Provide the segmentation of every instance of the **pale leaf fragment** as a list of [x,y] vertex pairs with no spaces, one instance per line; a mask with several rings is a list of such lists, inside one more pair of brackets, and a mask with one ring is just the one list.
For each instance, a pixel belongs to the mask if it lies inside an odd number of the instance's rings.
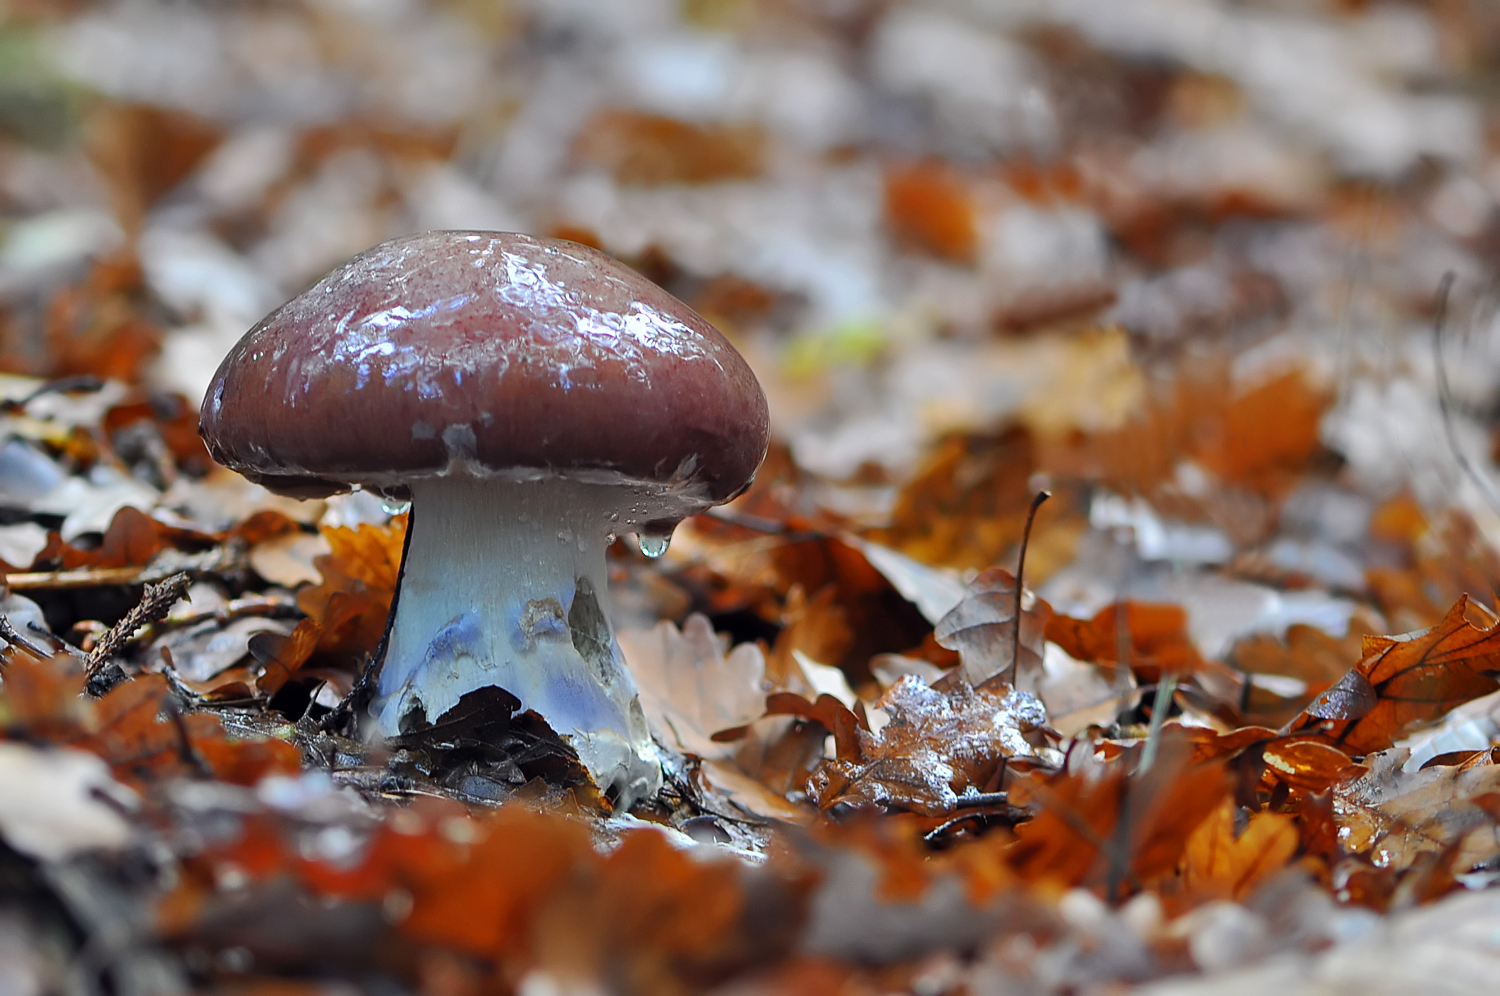
[[82,851],[120,848],[129,841],[131,827],[120,814],[120,808],[134,808],[135,794],[113,780],[107,765],[95,755],[72,749],[41,749],[16,742],[0,743],[0,835],[15,849],[38,860],[57,861]]
[[728,758],[736,745],[714,742],[710,737],[717,732],[746,725],[763,714],[766,694],[762,684],[766,663],[758,646],[744,643],[729,652],[727,637],[715,634],[708,619],[700,614],[689,615],[681,631],[670,621],[662,621],[649,631],[631,630],[616,635],[638,686],[643,709],[653,729],[667,743],[702,758]]

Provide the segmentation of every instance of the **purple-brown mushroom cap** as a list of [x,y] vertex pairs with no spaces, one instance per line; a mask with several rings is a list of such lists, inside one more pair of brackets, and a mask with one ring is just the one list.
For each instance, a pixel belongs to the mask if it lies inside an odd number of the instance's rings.
[[518,477],[550,475],[659,484],[681,498],[686,511],[727,500],[748,485],[768,446],[768,412],[764,396],[748,364],[712,325],[655,284],[603,253],[572,242],[497,232],[431,232],[386,242],[345,263],[251,329],[222,362],[202,404],[201,432],[214,458],[275,491],[302,497],[333,493],[357,484],[394,492],[411,479],[453,473]]

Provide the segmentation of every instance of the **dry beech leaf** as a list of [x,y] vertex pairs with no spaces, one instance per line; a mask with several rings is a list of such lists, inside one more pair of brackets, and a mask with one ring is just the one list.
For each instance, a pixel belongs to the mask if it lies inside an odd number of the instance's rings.
[[292,589],[304,584],[316,584],[323,579],[315,564],[317,559],[333,552],[325,537],[298,532],[289,532],[268,539],[252,547],[249,554],[251,567],[264,579],[272,584]]
[[138,786],[172,776],[205,774],[239,784],[252,784],[270,773],[291,774],[301,770],[300,753],[283,741],[227,737],[218,716],[208,713],[179,714],[164,676],[146,673],[120,684],[98,701],[81,696],[85,676],[75,659],[64,655],[43,661],[7,650],[0,690],[0,733],[30,741],[78,747],[101,757],[121,782]]
[[[587,823],[511,804],[490,815],[470,817],[457,808],[430,800],[401,819],[382,823],[358,863],[341,865],[292,859],[303,883],[319,896],[380,901],[399,888],[410,898],[410,910],[398,927],[405,938],[497,962],[511,978],[537,967],[576,986],[608,991],[675,992],[698,990],[719,973],[776,950],[776,935],[792,935],[773,926],[782,918],[794,916],[793,895],[763,895],[760,921],[745,920],[746,898],[737,861],[709,861],[675,849],[656,831],[629,832],[608,856],[596,852]],[[770,934],[771,948],[742,935],[757,926]]]
[[1304,791],[1322,792],[1366,770],[1364,766],[1352,762],[1348,755],[1322,742],[1294,737],[1277,738],[1262,747],[1261,756],[1266,765],[1266,774],[1286,783],[1292,788]]
[[1168,391],[1153,390],[1151,399],[1121,429],[1052,442],[1040,460],[1043,469],[1061,477],[1088,477],[1123,493],[1152,494],[1160,483],[1171,479],[1184,457],[1189,455],[1226,484],[1264,494],[1280,494],[1298,481],[1301,470],[1318,451],[1320,418],[1328,400],[1304,372],[1293,370],[1245,388],[1235,384],[1227,362],[1179,377]]
[[[1016,655],[1018,634],[1015,621],[1016,579],[1008,570],[994,566],[982,572],[967,586],[963,600],[939,620],[933,631],[938,644],[959,654],[964,675],[970,684],[977,687],[1010,671]],[[1045,630],[1052,611],[1046,602],[1033,598],[1031,607],[1022,609],[1019,631],[1020,672],[1033,674],[1041,669]]]
[[1299,838],[1296,822],[1290,817],[1270,812],[1251,813],[1242,831],[1236,831],[1236,806],[1226,797],[1216,810],[1196,828],[1188,840],[1184,863],[1185,884],[1195,899],[1241,899],[1286,865],[1298,850]]
[[941,163],[928,162],[893,170],[886,176],[884,201],[886,223],[899,241],[942,258],[962,263],[971,262],[979,248],[979,231],[976,205],[964,181]]
[[1198,458],[1203,465],[1228,482],[1245,485],[1261,490],[1300,467],[1320,447],[1319,424],[1327,400],[1300,371],[1290,371],[1240,393],[1229,402],[1222,414],[1200,438]]
[[322,582],[303,588],[298,595],[298,606],[308,615],[289,636],[265,633],[251,638],[249,650],[264,670],[256,685],[262,694],[274,694],[316,655],[328,658],[323,664],[348,671],[358,667],[366,655],[374,653],[383,634],[398,581],[408,516],[394,517],[388,525],[361,524],[357,528],[335,527],[321,530],[332,552],[314,559]]
[[[1227,662],[1251,677],[1246,694],[1244,714],[1247,720],[1261,725],[1280,726],[1295,717],[1310,699],[1328,688],[1347,671],[1350,660],[1357,659],[1360,634],[1355,626],[1345,637],[1336,638],[1316,627],[1300,623],[1289,626],[1282,637],[1264,633],[1249,635],[1235,642]],[[1257,681],[1256,676],[1271,676],[1270,680]],[[1279,683],[1280,678],[1294,679]]]
[[545,897],[532,915],[531,944],[536,964],[555,978],[576,982],[579,990],[607,991],[668,992],[696,989],[726,969],[741,966],[751,954],[739,932],[748,897],[740,883],[738,862],[704,860],[674,848],[663,835],[650,830],[626,834],[619,846],[601,862],[594,876],[570,876],[571,880]]
[[148,659],[158,659],[164,650],[170,653],[170,658],[179,678],[196,686],[216,687],[218,683],[212,680],[228,669],[244,661],[249,654],[249,643],[257,633],[265,633],[285,635],[292,631],[292,625],[285,621],[261,617],[243,617],[224,625],[213,619],[167,633],[150,644]]
[[1053,613],[1045,622],[1045,639],[1057,644],[1074,659],[1099,663],[1116,663],[1125,650],[1132,670],[1152,678],[1162,671],[1184,673],[1201,670],[1203,660],[1188,634],[1188,616],[1180,605],[1125,602],[1122,624],[1118,604],[1109,605],[1088,620]]
[[908,601],[915,605],[929,622],[935,624],[964,599],[966,587],[957,572],[924,564],[896,550],[851,534],[843,534],[840,538],[843,543],[860,551],[871,565]]
[[1196,763],[1194,744],[1187,734],[1174,725],[1163,729],[1156,760],[1147,772],[1129,772],[1121,762],[1102,762],[1079,750],[1070,755],[1068,769],[1052,775],[1035,774],[1014,784],[1010,791],[1012,803],[1038,811],[1034,819],[1015,828],[1017,841],[1008,854],[1011,865],[1026,879],[1106,887],[1107,892],[1137,888],[1177,868],[1192,833],[1228,796],[1229,782],[1221,762]]
[[694,124],[668,117],[621,110],[606,110],[597,114],[583,126],[574,145],[573,154],[582,163],[610,171],[621,183],[651,186],[674,183],[702,183],[751,179],[763,172],[767,143],[763,130],[755,125]]
[[1457,847],[1459,853],[1450,862],[1457,871],[1466,871],[1476,863],[1494,856],[1500,847],[1486,811],[1486,797],[1500,790],[1500,765],[1486,764],[1476,767],[1437,767],[1411,772],[1402,770],[1410,752],[1392,749],[1373,756],[1368,775],[1333,789],[1333,808],[1342,848],[1350,854],[1368,854],[1373,865],[1398,869],[1410,867],[1418,858]]
[[743,771],[733,761],[708,759],[701,765],[700,776],[715,790],[721,793],[735,806],[752,816],[794,824],[808,824],[816,817],[812,810],[800,807]]
[[811,701],[795,693],[777,692],[766,698],[766,714],[770,716],[787,715],[795,716],[818,723],[834,737],[837,755],[841,759],[858,762],[863,758],[863,746],[859,736],[862,726],[867,730],[869,725],[831,694],[824,693]]
[[1367,636],[1364,642],[1364,656],[1346,675],[1318,697],[1289,725],[1289,732],[1317,735],[1355,757],[1387,749],[1412,726],[1439,719],[1456,706],[1500,689],[1500,626],[1481,629],[1465,618],[1470,609],[1466,595],[1458,600],[1439,624],[1428,630],[1397,637]]
[[[985,792],[997,790],[1005,761],[1055,753],[1032,743],[1028,737],[1037,738],[1046,721],[1045,709],[1034,695],[1009,689],[975,688],[960,680],[943,690],[930,687],[914,676],[906,676],[886,691],[877,704],[892,718],[877,734],[842,720],[839,725],[848,732],[839,741],[838,757],[819,766],[809,781],[809,793],[823,811],[837,805],[872,806],[934,816],[951,814],[966,791]],[[838,701],[824,695],[818,702],[830,713]]]
[[0,732],[7,736],[41,742],[59,742],[79,735],[91,729],[93,721],[92,702],[82,697],[86,676],[78,661],[64,653],[47,660],[38,660],[20,648],[8,645],[0,653],[4,681],[0,683]]
[[[1021,539],[1032,496],[1030,477],[1036,468],[1035,441],[1030,431],[1016,427],[998,436],[953,437],[937,446],[897,495],[888,530],[879,540],[921,563],[959,569],[984,570],[997,562]],[[1035,541],[1028,557],[1034,577],[1047,574],[1041,567]],[[1042,527],[1057,514],[1055,510],[1042,517]]]
[[219,541],[220,536],[166,525],[134,507],[125,505],[115,513],[98,546],[87,550],[65,543],[55,532],[50,536],[47,547],[37,556],[37,564],[53,564],[57,569],[72,570],[84,568],[113,568],[145,565],[166,548],[206,549]]
[[591,875],[599,863],[585,823],[533,812],[522,806],[507,806],[488,819],[468,820],[457,807],[444,806],[425,820],[420,812],[408,819],[383,823],[375,833],[360,863],[346,867],[309,861],[300,867],[302,879],[319,894],[354,899],[382,899],[392,888],[405,888],[412,900],[411,910],[400,926],[404,935],[481,957],[514,954],[525,945],[528,921],[543,899],[571,875]]
[[729,651],[727,636],[716,635],[707,617],[697,613],[688,616],[681,630],[666,619],[648,631],[624,630],[616,636],[640,691],[641,703],[650,724],[664,742],[703,758],[726,758],[734,752],[734,745],[712,741],[712,734],[747,725],[765,712],[765,660],[757,644],[743,643]]

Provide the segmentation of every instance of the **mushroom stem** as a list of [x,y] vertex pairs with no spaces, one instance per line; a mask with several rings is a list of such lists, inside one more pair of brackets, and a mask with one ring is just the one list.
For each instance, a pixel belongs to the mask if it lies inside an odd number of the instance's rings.
[[660,788],[661,770],[639,701],[609,623],[605,549],[629,511],[622,507],[621,488],[555,478],[521,482],[454,475],[414,481],[410,537],[388,641],[369,712],[371,736],[393,736],[431,724],[475,689],[498,685],[515,696],[573,746],[601,789],[626,807]]

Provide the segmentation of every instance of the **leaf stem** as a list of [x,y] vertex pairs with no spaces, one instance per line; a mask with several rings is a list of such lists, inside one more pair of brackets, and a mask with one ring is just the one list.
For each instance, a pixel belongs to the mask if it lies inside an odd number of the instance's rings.
[[1015,599],[1013,625],[1013,651],[1009,677],[1010,686],[1014,689],[1016,685],[1020,655],[1022,608],[1025,560],[1032,526],[1038,509],[1051,495],[1051,491],[1039,490],[1033,498],[1028,512],[1019,553],[1015,584]]

